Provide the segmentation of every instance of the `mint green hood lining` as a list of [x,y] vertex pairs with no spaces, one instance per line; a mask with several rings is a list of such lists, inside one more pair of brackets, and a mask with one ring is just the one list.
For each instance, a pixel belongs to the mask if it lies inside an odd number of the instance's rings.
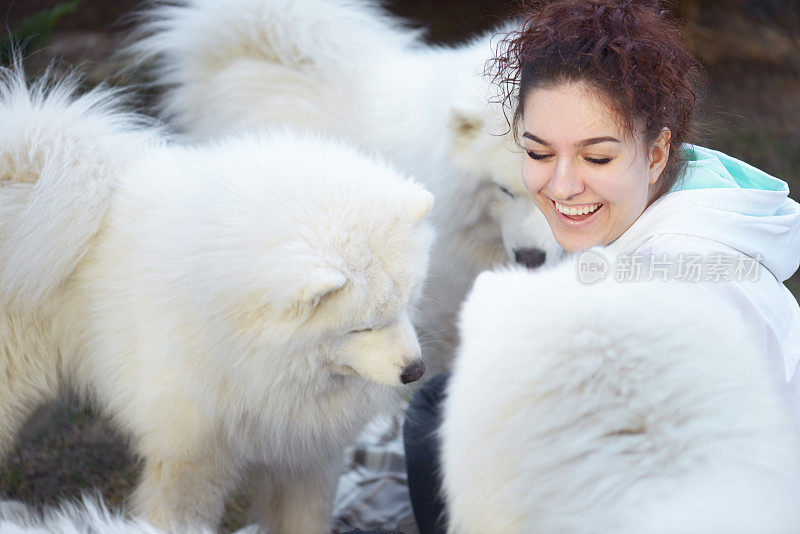
[[800,205],[789,197],[786,183],[736,159],[714,150],[685,144],[682,148],[688,160],[688,167],[684,177],[671,191],[651,204],[626,232],[617,239],[622,250],[628,250],[649,239],[661,234],[684,234],[719,242],[751,256],[757,253],[763,258],[761,262],[781,282],[793,274],[800,264]]
[[681,147],[681,152],[688,160],[686,171],[683,177],[677,181],[670,192],[689,190],[729,188],[744,189],[751,189],[781,192],[788,192],[788,186],[785,182],[766,173],[746,163],[736,159],[721,152],[706,148],[688,144]]

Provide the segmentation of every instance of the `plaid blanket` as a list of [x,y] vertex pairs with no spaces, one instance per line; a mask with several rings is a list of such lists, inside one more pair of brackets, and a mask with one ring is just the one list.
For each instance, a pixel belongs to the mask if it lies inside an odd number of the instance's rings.
[[366,427],[354,445],[345,450],[345,463],[344,472],[339,482],[333,508],[332,532],[338,534],[357,529],[387,529],[409,534],[419,534],[413,515],[409,498],[402,433],[402,427],[405,411],[405,405],[395,413],[377,418]]

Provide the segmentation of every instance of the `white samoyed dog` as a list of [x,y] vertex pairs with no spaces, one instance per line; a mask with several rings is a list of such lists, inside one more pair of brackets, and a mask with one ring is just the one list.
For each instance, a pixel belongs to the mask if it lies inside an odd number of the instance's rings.
[[432,230],[426,221],[433,195],[382,161],[363,155],[341,143],[285,131],[254,134],[193,147],[169,145],[130,116],[117,111],[114,97],[102,89],[75,98],[73,84],[27,86],[18,72],[2,71],[0,82],[0,332],[0,455],[8,451],[22,422],[40,403],[53,399],[64,386],[90,397],[132,440],[133,449],[144,459],[143,476],[133,498],[134,512],[163,529],[217,528],[226,495],[247,476],[252,477],[256,520],[273,533],[328,531],[329,513],[344,446],[357,436],[363,425],[398,395],[397,387],[421,377],[424,367],[410,317],[425,274]]
[[465,304],[459,321],[463,341],[448,388],[441,430],[443,483],[451,533],[502,533],[751,534],[800,532],[800,512],[796,503],[800,479],[800,447],[795,426],[756,354],[760,353],[740,334],[740,318],[703,297],[687,282],[624,283],[607,280],[588,286],[580,284],[572,261],[552,270],[538,273],[511,271],[481,274]]
[[424,45],[418,31],[408,29],[367,1],[349,0],[177,0],[148,10],[130,51],[140,61],[154,65],[154,82],[164,87],[163,113],[180,131],[197,139],[235,128],[249,128],[278,123],[300,124],[332,133],[384,154],[422,181],[437,199],[432,218],[437,231],[437,243],[432,253],[430,275],[418,325],[427,358],[434,372],[447,368],[457,342],[455,322],[458,309],[477,273],[513,261],[533,267],[562,257],[544,217],[530,201],[520,177],[522,151],[514,143],[500,102],[491,101],[498,91],[484,71],[486,62],[494,56],[490,33],[456,48]]

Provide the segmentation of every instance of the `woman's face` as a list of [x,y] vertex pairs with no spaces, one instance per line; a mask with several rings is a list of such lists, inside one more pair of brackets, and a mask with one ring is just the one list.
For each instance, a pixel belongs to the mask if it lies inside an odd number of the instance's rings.
[[522,168],[523,181],[534,201],[548,221],[556,239],[566,251],[575,252],[592,246],[608,244],[624,233],[642,213],[647,205],[651,189],[661,174],[668,156],[669,131],[665,129],[653,147],[647,147],[642,134],[626,132],[612,109],[584,83],[569,83],[531,91],[524,101],[523,116],[524,132],[521,137],[527,153]]

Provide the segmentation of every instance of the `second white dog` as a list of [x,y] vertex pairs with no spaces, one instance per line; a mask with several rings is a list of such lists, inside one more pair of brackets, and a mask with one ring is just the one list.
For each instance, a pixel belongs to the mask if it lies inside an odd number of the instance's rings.
[[386,155],[425,184],[437,200],[432,217],[438,236],[431,260],[431,275],[417,324],[433,372],[448,368],[457,339],[454,318],[477,273],[511,261],[534,267],[562,256],[544,217],[531,202],[520,178],[521,151],[512,141],[501,105],[490,101],[497,93],[483,69],[493,53],[490,33],[467,44],[453,47],[426,46],[419,38],[419,32],[404,28],[371,2],[346,0],[179,0],[148,11],[133,53],[141,60],[155,62],[155,82],[165,88],[164,112],[183,133],[196,138],[228,130],[287,123],[328,131]]

